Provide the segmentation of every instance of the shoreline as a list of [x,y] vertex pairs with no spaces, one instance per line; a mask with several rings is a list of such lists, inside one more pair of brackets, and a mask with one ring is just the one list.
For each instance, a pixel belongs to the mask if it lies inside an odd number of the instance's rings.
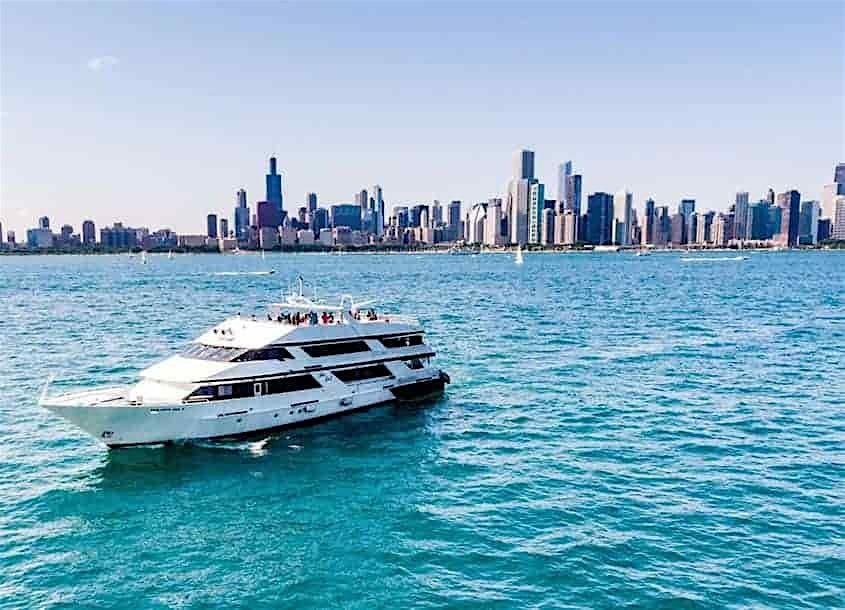
[[[65,249],[60,248],[35,249],[24,247],[10,249],[4,246],[0,251],[0,256],[78,255],[85,256],[116,255],[137,256],[144,252],[150,255],[175,255],[200,254],[234,256],[245,255],[255,255],[263,253],[280,254],[346,255],[353,254],[445,254],[462,256],[484,254],[511,253],[516,251],[516,247],[499,247],[480,250],[465,249],[455,252],[451,251],[451,246],[427,246],[423,247],[403,246],[369,246],[312,247],[277,247],[269,250],[251,249],[244,249],[237,251],[222,251],[210,248],[155,248],[147,250],[140,248],[120,248],[116,249],[84,248]],[[845,250],[845,240],[812,246],[804,246],[793,248],[771,247],[718,247],[694,246],[687,248],[624,247],[608,246],[583,246],[569,247],[536,245],[524,247],[523,252],[530,253],[602,253],[607,254],[645,252],[652,254],[676,253],[739,252],[781,252]]]

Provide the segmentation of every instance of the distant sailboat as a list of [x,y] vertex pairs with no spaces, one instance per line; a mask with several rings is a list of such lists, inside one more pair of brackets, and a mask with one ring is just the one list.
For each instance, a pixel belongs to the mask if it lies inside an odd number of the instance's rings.
[[515,264],[520,265],[524,264],[524,259],[522,250],[520,245],[518,245],[515,257]]
[[141,263],[146,265],[148,263],[146,251],[142,251],[141,254]]
[[261,251],[261,256],[262,260],[265,260],[265,253],[263,249]]
[[173,259],[173,255],[172,250],[170,250],[169,249],[167,257],[169,261]]

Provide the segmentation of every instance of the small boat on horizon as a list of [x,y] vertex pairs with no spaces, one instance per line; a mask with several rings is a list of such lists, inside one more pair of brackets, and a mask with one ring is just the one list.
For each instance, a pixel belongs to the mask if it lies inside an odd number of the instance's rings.
[[520,245],[518,245],[517,248],[514,261],[516,265],[522,265],[524,262],[523,252]]

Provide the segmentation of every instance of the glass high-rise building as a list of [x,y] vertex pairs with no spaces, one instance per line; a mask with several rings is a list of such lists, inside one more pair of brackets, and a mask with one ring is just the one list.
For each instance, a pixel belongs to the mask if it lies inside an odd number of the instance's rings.
[[529,180],[534,178],[534,152],[526,149],[519,149],[513,153],[513,171],[512,176],[516,179],[527,179]]
[[235,238],[241,241],[245,241],[249,238],[250,214],[247,202],[247,192],[243,189],[237,190],[236,201],[236,206],[234,210],[234,216]]
[[91,220],[85,220],[82,224],[82,243],[85,245],[94,245],[96,242],[96,234],[95,223]]
[[212,238],[218,238],[218,230],[217,228],[218,218],[216,214],[207,214],[207,237]]
[[311,214],[317,209],[318,202],[318,198],[316,192],[310,192],[306,194],[306,205],[308,213]]
[[276,206],[280,220],[284,216],[283,211],[282,177],[277,173],[277,161],[275,157],[270,157],[269,162],[269,172],[266,176],[266,200]]
[[749,192],[737,192],[735,200],[734,238],[740,240],[747,239],[748,231],[747,227],[749,203]]
[[361,206],[352,204],[338,204],[331,206],[331,222],[333,228],[342,227],[347,227],[353,230],[360,230],[362,226],[362,210]]
[[587,201],[586,228],[585,235],[587,243],[595,245],[607,245],[611,243],[612,239],[613,209],[613,196],[608,193],[598,192],[590,195]]
[[781,224],[780,229],[781,239],[784,244],[790,247],[798,246],[798,241],[800,214],[800,193],[796,190],[791,190],[783,193],[779,194],[777,198],[778,206],[781,210]]

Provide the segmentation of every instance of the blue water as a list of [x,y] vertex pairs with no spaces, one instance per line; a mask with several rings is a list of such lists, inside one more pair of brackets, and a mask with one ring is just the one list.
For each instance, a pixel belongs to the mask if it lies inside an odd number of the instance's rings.
[[[637,258],[626,254],[529,254],[521,268],[502,255],[459,257],[432,255],[307,256],[303,255],[151,257],[146,267],[126,256],[0,258],[0,597],[2,607],[327,607],[641,608],[831,608],[845,603],[845,252],[752,253],[749,260],[685,264],[676,253]],[[299,273],[320,284],[322,295],[348,291],[379,298],[382,309],[418,315],[453,382],[443,399],[411,407],[390,406],[249,441],[110,451],[36,405],[38,391],[50,372],[66,387],[131,382],[137,372],[233,312],[257,312]],[[270,269],[273,276],[214,276],[214,272]]]

